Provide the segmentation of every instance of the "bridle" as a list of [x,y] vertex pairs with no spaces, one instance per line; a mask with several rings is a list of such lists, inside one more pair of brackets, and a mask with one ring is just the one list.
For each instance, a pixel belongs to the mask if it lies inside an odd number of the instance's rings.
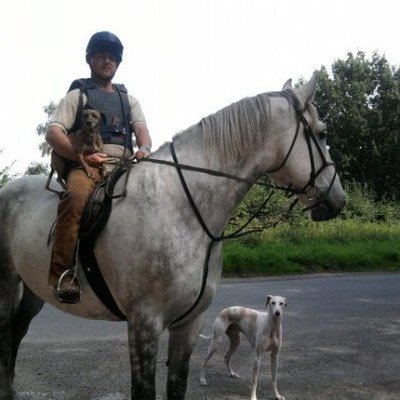
[[[242,232],[256,216],[261,209],[265,206],[270,197],[267,198],[245,224],[231,234],[216,236],[212,234],[198,208],[193,198],[183,175],[182,171],[187,170],[211,175],[233,180],[251,185],[256,185],[285,191],[290,196],[302,194],[306,195],[309,188],[313,187],[318,176],[327,168],[335,164],[327,160],[323,151],[317,139],[300,106],[300,102],[292,90],[284,90],[286,91],[268,94],[271,96],[284,96],[294,108],[297,118],[297,122],[296,131],[288,151],[280,164],[276,167],[266,172],[268,174],[277,172],[284,167],[291,154],[299,136],[301,124],[302,125],[310,158],[311,167],[310,176],[304,187],[300,189],[296,189],[292,185],[286,186],[265,183],[241,177],[210,169],[183,164],[179,163],[173,142],[170,142],[170,149],[173,161],[155,159],[150,157],[141,159],[139,162],[148,162],[171,166],[176,168],[181,184],[192,209],[204,231],[211,240],[208,245],[203,270],[203,278],[200,293],[191,308],[170,323],[175,324],[188,316],[197,306],[201,300],[206,288],[210,255],[214,244],[223,240],[235,238],[248,233],[254,232],[254,230]],[[334,183],[337,174],[336,169],[327,190],[323,193],[318,192],[314,194],[313,199],[318,200],[313,204],[302,211],[311,210],[317,207],[325,201]],[[317,169],[313,150],[313,143],[317,151],[322,162],[321,166]],[[290,207],[290,211],[293,208],[297,201],[297,198]]]
[[[317,177],[323,172],[325,168],[332,166],[334,167],[334,173],[328,188],[324,193],[320,193],[316,187],[317,191],[313,197],[313,198],[318,200],[313,204],[303,209],[305,211],[316,208],[325,201],[331,190],[337,175],[337,173],[334,162],[328,161],[309,123],[304,115],[304,110],[301,109],[299,100],[290,88],[282,92],[282,93],[294,107],[297,117],[297,123],[296,132],[290,148],[285,158],[281,164],[277,169],[268,171],[267,173],[272,173],[277,171],[284,166],[292,151],[298,135],[299,133],[300,124],[302,124],[309,154],[311,167],[309,180],[303,188],[294,194],[306,194],[308,188],[314,187]],[[312,142],[317,150],[317,151],[322,162],[318,170],[316,170],[316,165],[314,157],[314,153],[312,147]]]

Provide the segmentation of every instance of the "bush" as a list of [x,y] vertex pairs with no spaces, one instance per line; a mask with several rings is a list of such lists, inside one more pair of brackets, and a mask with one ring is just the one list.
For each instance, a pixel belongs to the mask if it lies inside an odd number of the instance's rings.
[[[266,230],[282,223],[288,224],[297,228],[304,226],[308,228],[312,223],[302,211],[303,207],[300,205],[296,206],[288,215],[287,211],[294,198],[288,199],[283,191],[271,191],[259,186],[255,186],[249,192],[243,200],[237,207],[227,229],[227,233],[231,233],[240,226],[247,222],[263,201],[271,195],[264,209],[259,212],[257,216],[246,229],[260,228],[260,230]],[[346,195],[346,205],[338,219],[365,222],[390,223],[391,224],[400,222],[400,205],[394,201],[390,201],[386,199],[378,200],[373,190],[366,186],[355,182],[348,182],[344,184],[344,188]],[[242,238],[244,243],[248,240],[253,243],[257,243],[257,233],[249,239]],[[292,235],[297,236],[296,232],[287,231],[288,238]]]
[[391,222],[400,220],[400,208],[398,203],[385,199],[381,200],[377,200],[374,191],[364,185],[354,182],[344,184],[346,195],[346,205],[342,213],[342,217],[348,219],[356,219],[362,221],[370,221]]

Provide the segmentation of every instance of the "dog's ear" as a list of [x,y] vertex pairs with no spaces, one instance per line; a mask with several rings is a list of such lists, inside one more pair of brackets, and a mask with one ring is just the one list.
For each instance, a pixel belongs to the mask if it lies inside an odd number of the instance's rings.
[[272,295],[267,295],[266,300],[266,304],[265,305],[267,306],[269,304],[272,297]]
[[283,298],[284,302],[284,307],[288,306],[287,305],[287,301],[286,298]]

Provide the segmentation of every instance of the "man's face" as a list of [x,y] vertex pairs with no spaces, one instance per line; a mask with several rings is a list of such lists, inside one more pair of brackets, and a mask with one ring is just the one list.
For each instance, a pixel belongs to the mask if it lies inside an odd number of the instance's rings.
[[116,72],[118,65],[113,55],[109,53],[96,53],[89,57],[89,65],[93,74],[97,77],[102,80],[112,80]]

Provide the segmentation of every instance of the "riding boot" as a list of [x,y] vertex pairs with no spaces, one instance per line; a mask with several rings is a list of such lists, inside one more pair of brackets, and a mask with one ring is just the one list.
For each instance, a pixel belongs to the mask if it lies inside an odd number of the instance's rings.
[[[96,177],[91,180],[82,169],[75,169],[70,172],[67,181],[67,189],[59,203],[57,220],[55,230],[55,236],[52,254],[48,283],[53,286],[57,285],[62,274],[67,270],[73,268],[75,252],[78,239],[81,218],[84,210],[89,198],[93,191],[97,182],[101,179],[98,169],[93,168],[92,174]],[[72,280],[66,288],[66,292],[74,290]]]

